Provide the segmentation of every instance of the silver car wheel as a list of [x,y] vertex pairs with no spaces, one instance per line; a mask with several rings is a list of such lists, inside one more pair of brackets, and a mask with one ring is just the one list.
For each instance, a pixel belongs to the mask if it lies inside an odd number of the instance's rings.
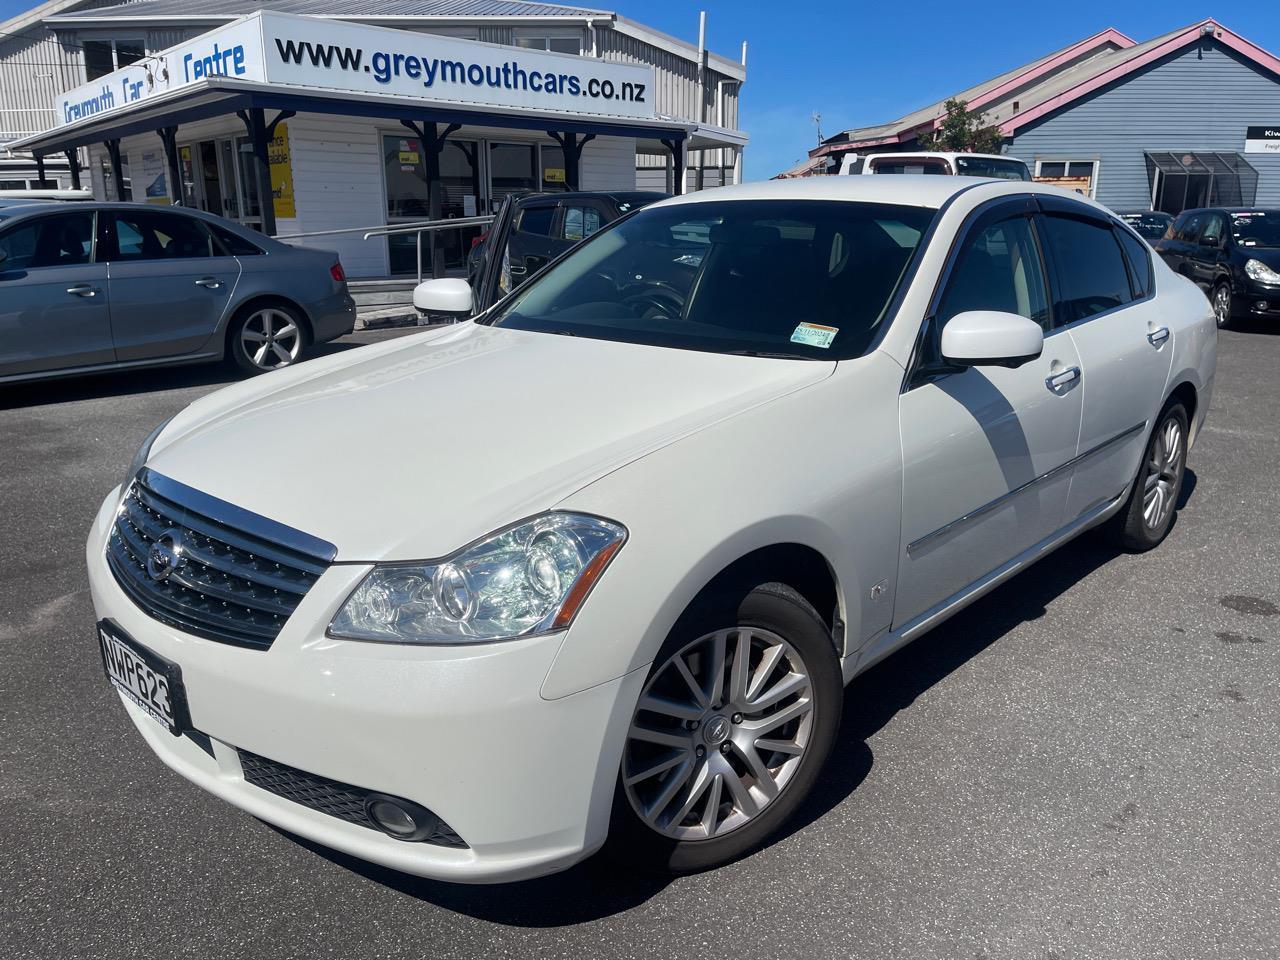
[[263,308],[256,311],[247,318],[241,330],[240,341],[243,352],[253,365],[264,370],[270,370],[289,365],[297,359],[301,351],[303,340],[301,331],[292,316],[277,308]]
[[1160,427],[1152,447],[1144,482],[1143,518],[1149,530],[1160,530],[1172,511],[1180,479],[1183,446],[1183,434],[1181,424],[1176,418],[1170,417]]
[[1213,307],[1218,327],[1225,327],[1231,322],[1231,293],[1229,287],[1221,283],[1214,291],[1213,298]]
[[629,728],[622,765],[622,782],[631,807],[646,824],[660,834],[682,841],[716,839],[751,822],[779,797],[797,771],[810,741],[813,724],[813,690],[809,672],[797,650],[779,635],[762,628],[739,626],[703,635],[668,658],[648,679]]

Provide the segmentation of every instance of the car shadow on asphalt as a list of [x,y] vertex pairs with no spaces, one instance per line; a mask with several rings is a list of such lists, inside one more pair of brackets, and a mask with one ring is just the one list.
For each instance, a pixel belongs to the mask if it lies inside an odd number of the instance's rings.
[[[1022,624],[1043,617],[1051,601],[1121,553],[1106,537],[1092,531],[1076,539],[857,678],[847,688],[839,738],[814,791],[771,845],[781,842],[826,815],[852,794],[868,775],[875,760],[868,741],[898,713],[911,708],[919,696]],[[626,871],[599,854],[565,872],[543,878],[492,886],[459,885],[415,877],[363,861],[274,828],[283,835],[333,863],[395,891],[462,914],[510,926],[536,928],[560,926],[601,919],[635,907],[660,892],[676,878]],[[1187,470],[1178,507],[1186,506],[1197,484],[1194,472]]]
[[[227,362],[211,362],[178,366],[112,371],[86,376],[70,377],[0,386],[0,410],[53,405],[70,402],[144,394],[195,387],[230,385],[247,377]],[[302,362],[364,346],[362,342],[344,339],[310,346],[304,355]]]

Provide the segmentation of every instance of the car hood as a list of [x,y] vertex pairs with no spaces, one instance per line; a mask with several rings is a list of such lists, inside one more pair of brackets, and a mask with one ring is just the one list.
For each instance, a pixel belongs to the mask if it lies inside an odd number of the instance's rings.
[[1280,247],[1256,247],[1239,245],[1238,248],[1243,260],[1256,259],[1274,270],[1280,271]]
[[227,388],[193,403],[164,430],[147,462],[154,470],[224,500],[332,542],[343,560],[438,558],[505,524],[541,512],[601,476],[700,428],[829,377],[835,363],[720,355],[489,327],[471,323],[315,360]]

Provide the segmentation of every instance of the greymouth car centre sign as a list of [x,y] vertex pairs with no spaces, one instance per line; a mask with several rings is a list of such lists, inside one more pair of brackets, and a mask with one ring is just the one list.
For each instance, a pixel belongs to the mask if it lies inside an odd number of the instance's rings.
[[577,56],[484,43],[477,41],[264,11],[244,17],[57,96],[55,106],[59,127],[117,111],[133,104],[215,78],[346,92],[402,96],[471,107],[565,112],[570,114],[639,119],[654,119],[654,69],[650,66],[613,63]]

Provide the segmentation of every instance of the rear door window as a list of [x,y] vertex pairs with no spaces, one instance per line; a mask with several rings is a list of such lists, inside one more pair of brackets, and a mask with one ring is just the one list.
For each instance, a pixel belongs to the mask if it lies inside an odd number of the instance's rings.
[[94,227],[94,214],[89,211],[58,214],[23,221],[0,234],[0,248],[6,255],[0,263],[0,271],[17,270],[85,264],[91,262],[93,251]]
[[111,255],[114,261],[160,260],[207,258],[215,255],[211,235],[202,222],[194,218],[166,212],[138,211],[115,211],[111,233],[114,249]]
[[554,205],[529,206],[520,211],[516,226],[517,232],[532,234],[540,236],[551,236],[556,209]]
[[600,210],[592,204],[571,204],[564,206],[562,224],[560,232],[561,238],[573,242],[581,241],[597,232],[602,225],[602,218]]
[[1055,315],[1059,323],[1069,323],[1086,319],[1130,302],[1133,298],[1128,272],[1119,243],[1109,225],[1098,221],[1055,213],[1048,213],[1042,217],[1045,241],[1052,254],[1057,282],[1055,292]]

